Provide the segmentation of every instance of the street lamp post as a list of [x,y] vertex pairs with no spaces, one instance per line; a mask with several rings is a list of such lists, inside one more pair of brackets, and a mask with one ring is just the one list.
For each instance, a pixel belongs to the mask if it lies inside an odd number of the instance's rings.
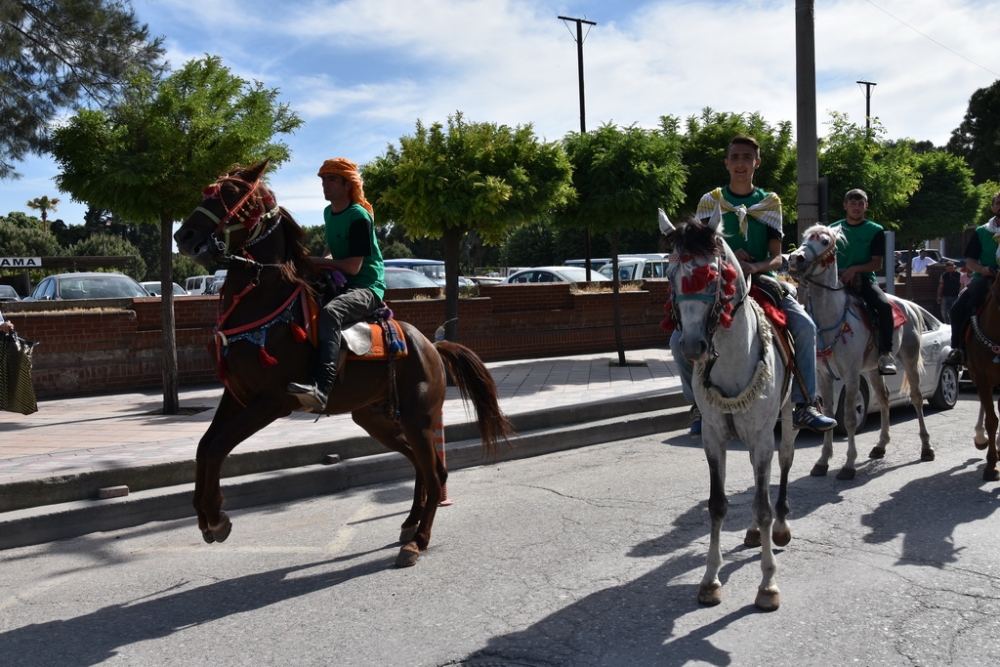
[[[586,133],[584,80],[583,47],[584,39],[582,25],[586,24],[590,26],[597,26],[596,22],[563,16],[557,16],[561,20],[576,23],[576,35],[575,40],[577,44],[580,117],[580,128],[581,134]],[[589,226],[585,230],[584,244],[585,276],[588,283],[591,279],[591,243]]]

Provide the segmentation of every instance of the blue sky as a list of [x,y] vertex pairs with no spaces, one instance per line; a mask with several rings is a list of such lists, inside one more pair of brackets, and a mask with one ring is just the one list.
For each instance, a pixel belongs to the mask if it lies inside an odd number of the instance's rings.
[[[417,119],[430,124],[460,110],[468,120],[533,125],[538,135],[552,141],[580,128],[575,29],[555,17],[565,15],[598,22],[586,36],[584,48],[587,128],[606,122],[654,127],[661,115],[689,116],[706,107],[728,112],[759,111],[769,122],[796,121],[794,0],[709,1],[399,0],[239,0],[135,0],[135,11],[155,35],[163,35],[173,67],[207,54],[218,55],[235,74],[281,90],[281,97],[306,123],[294,136],[286,137],[293,159],[269,178],[278,198],[304,225],[319,224],[324,204],[315,171],[326,157],[345,156],[363,164],[384,152],[387,145],[412,132]],[[885,125],[889,138],[912,138],[944,144],[963,118],[971,93],[1000,79],[1000,51],[996,47],[996,3],[971,0],[839,0],[816,2],[817,124],[822,135],[831,110],[847,113],[853,122],[864,123],[865,95],[857,80],[873,81],[872,113]],[[57,191],[52,180],[58,170],[49,158],[36,158],[18,165],[23,179],[0,182],[0,213],[26,210],[25,201],[44,195],[63,199],[53,217],[80,225],[86,207]]]

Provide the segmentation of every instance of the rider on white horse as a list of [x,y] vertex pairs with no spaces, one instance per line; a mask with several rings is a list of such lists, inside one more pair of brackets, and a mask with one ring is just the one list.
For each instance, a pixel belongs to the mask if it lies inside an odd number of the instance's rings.
[[964,254],[969,268],[973,271],[972,280],[967,288],[960,294],[951,311],[952,328],[951,341],[952,351],[944,363],[956,365],[964,365],[965,333],[971,317],[984,302],[992,284],[998,274],[997,252],[1000,235],[1000,191],[993,196],[991,209],[994,215],[987,223],[976,228],[975,233],[967,244]]
[[[705,194],[699,203],[696,217],[707,221],[718,207],[723,213],[723,231],[727,242],[734,251],[745,276],[766,275],[773,279],[781,264],[782,221],[780,200],[775,193],[770,193],[754,185],[753,176],[761,161],[759,143],[753,137],[737,136],[729,143],[725,164],[730,176],[729,186]],[[790,287],[781,289],[779,306],[786,316],[787,325],[795,340],[795,365],[796,381],[792,383],[792,398],[795,403],[793,422],[795,428],[806,428],[822,433],[836,427],[837,421],[826,416],[817,408],[816,362],[816,325],[796,299],[794,290]],[[680,335],[676,330],[670,338],[671,351],[680,371],[683,394],[695,405],[691,387],[693,366],[678,350]],[[692,410],[691,435],[698,436],[701,432],[701,418],[696,406]]]
[[884,227],[864,217],[868,207],[868,197],[864,190],[856,188],[847,191],[843,204],[847,217],[830,225],[841,229],[847,242],[838,246],[837,259],[842,284],[855,289],[873,315],[877,325],[880,357],[878,370],[881,375],[894,375],[897,371],[892,352],[894,325],[892,307],[887,297],[878,285],[875,273],[882,268],[886,254]]

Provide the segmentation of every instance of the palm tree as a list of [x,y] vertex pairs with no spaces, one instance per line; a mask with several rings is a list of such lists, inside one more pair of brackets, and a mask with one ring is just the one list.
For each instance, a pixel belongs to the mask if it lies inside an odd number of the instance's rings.
[[39,210],[43,224],[43,229],[48,232],[47,223],[47,215],[49,210],[55,211],[57,206],[60,202],[60,198],[49,198],[48,195],[33,199],[27,202],[27,206],[34,210]]

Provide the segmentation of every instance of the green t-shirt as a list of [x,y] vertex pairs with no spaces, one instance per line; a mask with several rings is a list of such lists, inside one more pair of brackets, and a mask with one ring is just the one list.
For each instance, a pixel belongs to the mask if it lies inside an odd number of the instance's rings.
[[[998,245],[994,238],[994,234],[984,225],[975,228],[975,233],[978,238],[980,254],[976,259],[985,267],[997,267],[997,251]],[[982,273],[977,272],[972,275],[973,278],[981,277]]]
[[[751,214],[747,214],[747,238],[740,231],[739,216],[734,212],[725,212],[722,217],[722,229],[727,243],[734,252],[743,249],[752,257],[754,262],[766,261],[771,255],[769,245],[769,241],[773,238],[781,239],[781,233],[759,221]],[[758,187],[749,195],[744,197],[735,196],[727,186],[722,188],[723,198],[735,207],[743,205],[748,208],[760,202],[767,196],[768,192]],[[776,276],[775,272],[771,271],[767,275]]]
[[[845,236],[846,242],[838,245],[837,256],[838,269],[841,273],[848,268],[870,262],[873,256],[885,256],[885,239],[884,228],[876,222],[866,219],[861,224],[855,225],[848,224],[845,218],[830,225],[831,228],[839,227]],[[870,283],[877,280],[875,271],[860,274],[864,276]]]
[[385,287],[384,264],[375,233],[373,221],[367,210],[357,203],[353,203],[340,213],[333,213],[330,205],[324,210],[325,230],[325,239],[332,258],[341,259],[359,256],[363,258],[361,267],[356,275],[345,275],[347,287],[367,287],[380,299],[384,298]]

